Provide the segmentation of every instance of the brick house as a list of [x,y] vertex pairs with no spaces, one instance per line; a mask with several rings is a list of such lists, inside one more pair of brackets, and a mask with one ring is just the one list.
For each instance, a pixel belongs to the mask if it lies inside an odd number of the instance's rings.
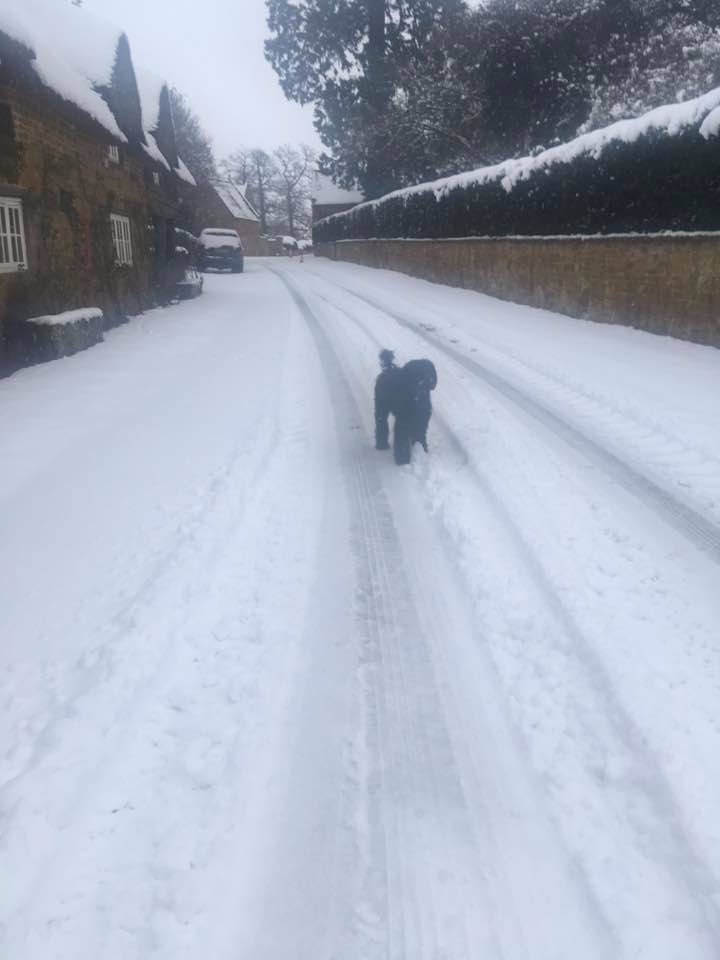
[[12,12],[0,10],[0,367],[22,363],[20,334],[23,318],[91,305],[101,307],[110,323],[167,299],[179,268],[173,236],[175,222],[188,216],[177,187],[193,180],[177,155],[168,90],[162,82],[144,78],[140,86],[126,35],[74,6],[57,0],[24,0]]
[[195,227],[197,233],[206,228],[216,227],[236,230],[241,238],[245,254],[251,256],[266,255],[268,251],[266,241],[261,236],[259,215],[247,198],[245,188],[229,180],[217,179],[198,187],[195,214]]
[[343,212],[364,201],[363,194],[357,190],[347,190],[338,186],[329,176],[316,171],[314,177],[311,197],[312,203],[312,220],[313,224],[326,217],[334,214]]

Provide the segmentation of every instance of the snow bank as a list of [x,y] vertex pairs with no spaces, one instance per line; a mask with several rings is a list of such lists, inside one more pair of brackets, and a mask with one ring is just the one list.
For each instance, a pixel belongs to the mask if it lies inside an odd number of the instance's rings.
[[109,107],[97,90],[111,82],[119,40],[123,34],[121,30],[62,0],[24,0],[9,9],[0,6],[0,30],[30,50],[34,55],[31,66],[41,81],[64,99],[74,104],[92,117],[118,140],[127,141]]

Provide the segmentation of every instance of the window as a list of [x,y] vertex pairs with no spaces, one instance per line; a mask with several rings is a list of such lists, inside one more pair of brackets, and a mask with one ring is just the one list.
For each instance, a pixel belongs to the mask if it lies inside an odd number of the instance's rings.
[[0,273],[20,271],[26,269],[26,258],[22,206],[20,200],[0,197]]
[[155,171],[154,171],[152,175],[152,179],[154,184],[159,186],[160,184],[160,176],[159,172]]
[[133,261],[132,256],[132,249],[130,221],[127,217],[111,214],[111,222],[112,238],[116,264],[121,265],[132,265]]
[[112,144],[108,146],[108,158],[112,163],[119,164],[120,160],[119,148],[116,144]]

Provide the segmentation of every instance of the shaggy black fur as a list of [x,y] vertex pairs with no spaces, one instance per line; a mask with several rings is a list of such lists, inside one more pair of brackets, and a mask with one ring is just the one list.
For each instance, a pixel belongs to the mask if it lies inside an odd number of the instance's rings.
[[395,365],[393,351],[383,350],[380,354],[381,372],[377,378],[375,386],[375,405],[376,449],[383,450],[389,448],[388,416],[394,414],[393,444],[394,456],[396,464],[410,463],[412,447],[418,441],[427,453],[427,431],[432,411],[430,392],[437,386],[437,372],[431,361],[423,359],[409,361],[402,369]]

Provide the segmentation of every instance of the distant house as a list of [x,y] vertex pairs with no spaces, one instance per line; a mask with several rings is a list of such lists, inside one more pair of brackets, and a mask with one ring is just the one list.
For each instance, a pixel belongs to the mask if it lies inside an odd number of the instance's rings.
[[177,187],[194,183],[177,152],[166,84],[136,71],[126,34],[63,0],[26,0],[0,8],[0,365],[13,359],[14,335],[26,317],[93,305],[100,307],[111,322],[169,297],[176,275],[173,230],[179,218],[186,217]]
[[317,171],[314,176],[312,195],[312,222],[314,223],[330,215],[346,211],[364,200],[363,194],[357,190],[348,190],[340,187],[328,176]]
[[216,179],[199,187],[195,213],[195,227],[197,233],[203,229],[216,227],[236,230],[241,238],[245,254],[251,256],[267,254],[267,245],[260,232],[260,217],[246,196],[246,187],[228,180]]

